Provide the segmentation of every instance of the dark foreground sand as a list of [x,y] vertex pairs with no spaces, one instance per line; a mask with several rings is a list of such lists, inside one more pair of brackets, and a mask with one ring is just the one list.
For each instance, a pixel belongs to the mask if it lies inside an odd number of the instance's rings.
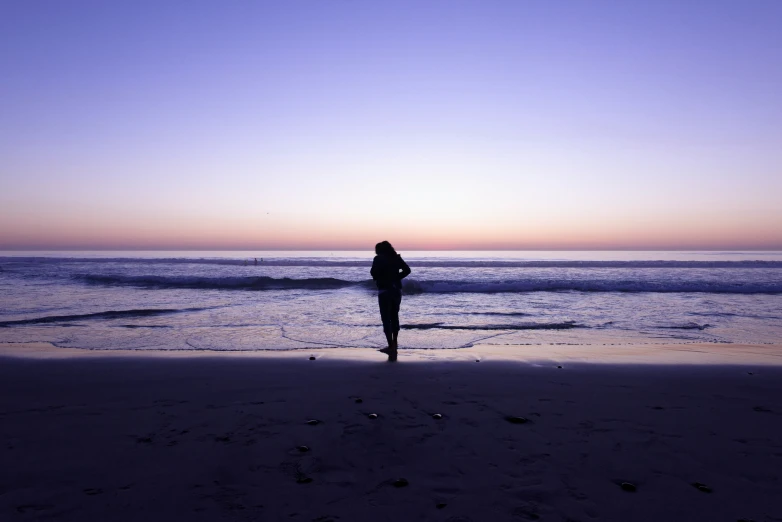
[[[0,358],[0,520],[125,521],[217,521],[221,520],[296,521],[695,521],[782,521],[782,368],[770,366],[698,365],[617,365],[567,363],[562,365],[483,360],[384,363],[380,357],[348,361],[302,353],[286,357],[125,357],[100,355],[69,358]],[[505,419],[509,414],[530,420],[518,425]],[[622,491],[620,482],[634,483],[636,492]],[[697,490],[695,482],[704,483],[712,492]],[[393,483],[401,477],[410,483],[402,488]]]

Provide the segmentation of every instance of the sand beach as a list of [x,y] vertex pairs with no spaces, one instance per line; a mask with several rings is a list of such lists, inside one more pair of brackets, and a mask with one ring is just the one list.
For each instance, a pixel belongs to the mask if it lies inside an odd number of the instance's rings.
[[138,520],[447,521],[550,520],[554,521],[781,520],[782,420],[782,359],[777,345],[683,345],[592,348],[589,356],[559,345],[534,356],[530,347],[478,347],[468,350],[400,352],[398,363],[390,364],[374,350],[333,349],[268,353],[134,353],[64,349],[36,343],[3,346],[0,355],[0,520]]

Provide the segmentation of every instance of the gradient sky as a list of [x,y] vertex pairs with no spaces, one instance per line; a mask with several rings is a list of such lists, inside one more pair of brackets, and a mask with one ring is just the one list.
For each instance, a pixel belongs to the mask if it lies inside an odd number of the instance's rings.
[[325,1],[118,1],[0,0],[0,248],[366,249],[385,238],[401,249],[782,249],[782,0],[530,1]]

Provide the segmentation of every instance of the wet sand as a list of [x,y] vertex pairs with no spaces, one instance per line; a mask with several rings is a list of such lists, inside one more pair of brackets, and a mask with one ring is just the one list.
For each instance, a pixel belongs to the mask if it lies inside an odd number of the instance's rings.
[[449,352],[400,352],[399,361],[391,365],[373,350],[325,350],[279,354],[134,354],[56,349],[46,345],[3,345],[0,358],[0,520],[162,520],[435,521],[536,520],[572,521],[747,520],[782,520],[780,471],[782,467],[782,372],[777,346],[737,347],[706,345],[606,348],[599,358],[569,347],[549,347],[548,358],[530,357],[525,347],[487,347]]

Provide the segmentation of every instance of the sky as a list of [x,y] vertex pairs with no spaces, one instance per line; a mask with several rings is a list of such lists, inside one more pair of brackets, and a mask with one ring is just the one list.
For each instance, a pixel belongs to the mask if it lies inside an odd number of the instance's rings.
[[782,2],[775,0],[658,0],[646,2],[595,0],[453,0],[119,1],[0,0],[0,249],[369,249],[383,239],[402,249],[782,249]]

